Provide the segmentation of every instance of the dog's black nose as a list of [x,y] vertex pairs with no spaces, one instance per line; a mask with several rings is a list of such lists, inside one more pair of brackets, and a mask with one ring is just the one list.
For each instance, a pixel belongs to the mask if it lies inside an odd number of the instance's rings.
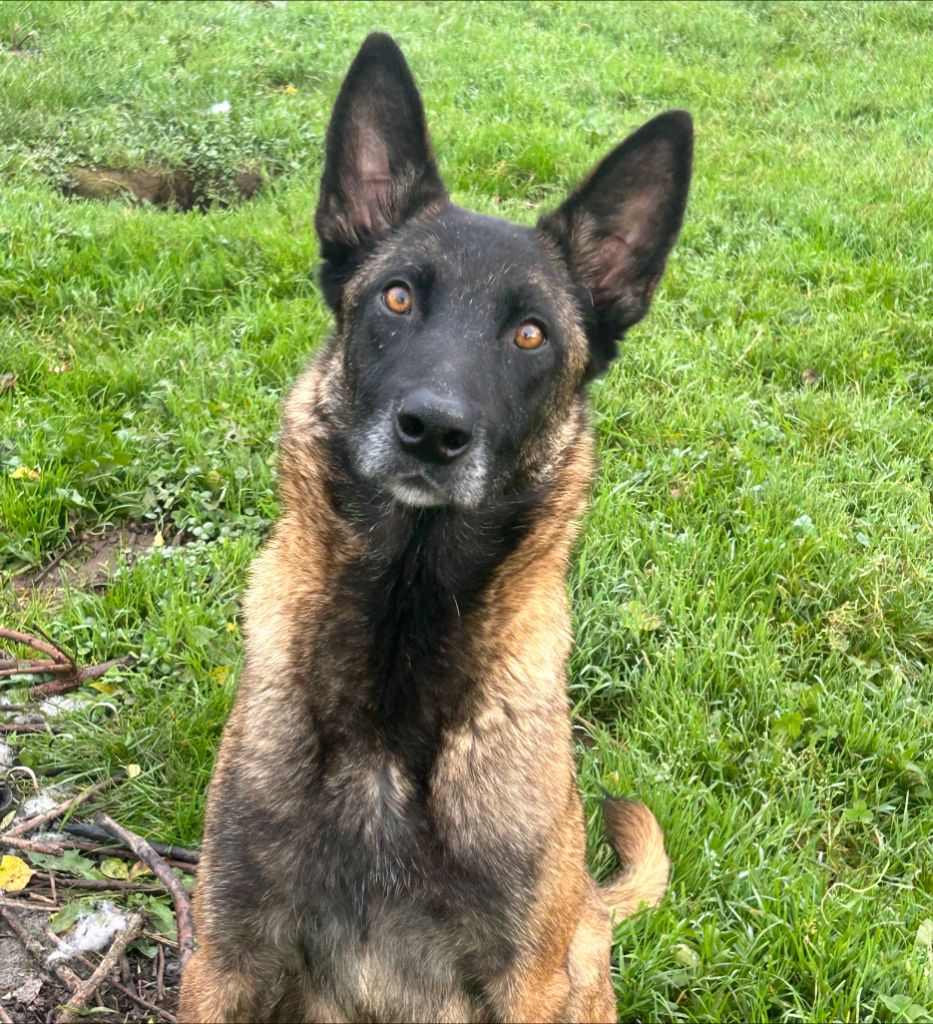
[[455,399],[443,397],[423,388],[415,391],[403,400],[396,414],[396,430],[403,449],[425,461],[437,464],[447,464],[462,455],[469,447],[472,440],[473,425],[469,413],[463,404]]

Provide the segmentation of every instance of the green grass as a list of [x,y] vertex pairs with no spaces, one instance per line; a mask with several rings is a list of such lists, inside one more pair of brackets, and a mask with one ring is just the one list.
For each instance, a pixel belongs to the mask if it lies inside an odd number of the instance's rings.
[[[380,27],[397,35],[423,88],[439,159],[457,202],[530,223],[626,132],[669,105],[690,108],[698,126],[695,180],[686,226],[650,318],[632,333],[613,372],[593,390],[602,467],[572,577],[577,637],[571,668],[573,700],[595,743],[579,753],[597,871],[612,867],[597,826],[597,783],[643,796],[661,817],[676,867],[666,904],[619,927],[618,1009],[624,1020],[920,1020],[933,1016],[933,513],[933,104],[933,8],[926,4],[512,4],[504,5],[9,3],[0,4],[0,46],[20,39],[40,57],[0,57],[0,371],[19,375],[0,401],[0,568],[11,574],[43,563],[88,525],[148,518],[167,532],[183,527],[203,539],[183,549],[154,551],[99,593],[70,592],[62,603],[0,595],[0,621],[48,630],[89,662],[138,651],[141,662],[101,695],[118,713],[77,712],[70,739],[29,738],[27,763],[85,779],[134,761],[144,772],[109,797],[110,808],[133,828],[197,842],[205,787],[239,666],[238,603],[250,561],[276,511],[273,470],[279,402],[290,380],[329,327],[313,278],[316,250],[312,226],[323,131],[341,75],[366,32]],[[66,200],[56,191],[63,167],[88,162],[165,163],[220,175],[244,161],[261,165],[270,182],[258,200],[198,215]],[[230,115],[204,113],[229,99]]]

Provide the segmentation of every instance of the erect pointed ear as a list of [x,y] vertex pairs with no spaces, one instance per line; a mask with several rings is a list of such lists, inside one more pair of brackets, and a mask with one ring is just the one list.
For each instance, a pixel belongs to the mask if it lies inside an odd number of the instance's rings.
[[335,300],[343,282],[350,276],[366,250],[403,221],[426,207],[446,201],[447,195],[433,159],[421,98],[402,52],[389,36],[375,32],[366,39],[347,74],[333,109],[327,135],[325,161],[315,222],[325,263],[323,278],[328,301]]
[[627,328],[647,314],[653,293],[682,224],[691,176],[693,137],[692,120],[687,112],[674,110],[663,114],[646,123],[607,156],[557,210],[541,219],[538,226],[558,245],[583,296],[591,348],[590,378],[603,371],[617,352],[617,342]]

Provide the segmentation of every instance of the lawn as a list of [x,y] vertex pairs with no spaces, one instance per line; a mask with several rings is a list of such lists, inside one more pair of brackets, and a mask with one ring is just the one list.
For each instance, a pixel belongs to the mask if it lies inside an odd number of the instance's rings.
[[[617,928],[619,1014],[625,1020],[923,1020],[933,1016],[933,277],[933,6],[926,4],[665,3],[593,4],[5,3],[0,15],[0,624],[46,632],[88,663],[134,653],[136,666],[107,676],[69,716],[69,735],[23,735],[21,759],[36,770],[83,786],[128,763],[142,768],[100,804],[137,832],[197,844],[206,783],[241,661],[239,602],[250,562],[276,514],[275,455],[279,405],[291,379],[330,327],[316,284],[313,216],[326,120],[343,72],[369,30],[390,30],[404,47],[424,93],[439,162],[456,202],[530,224],[630,129],[672,105],[691,110],[697,131],[694,186],[684,231],[648,319],[630,334],[617,365],[592,391],[602,466],[571,577],[577,640],[570,667],[594,871],[613,868],[598,826],[598,785],[644,797],[662,821],[676,870],[663,907]],[[65,197],[61,189],[75,165],[173,168],[199,183],[207,213]],[[153,545],[108,575],[73,572],[62,586],[29,586],[30,574],[107,524],[145,524]],[[258,169],[265,184],[254,199],[236,199],[235,172]]]

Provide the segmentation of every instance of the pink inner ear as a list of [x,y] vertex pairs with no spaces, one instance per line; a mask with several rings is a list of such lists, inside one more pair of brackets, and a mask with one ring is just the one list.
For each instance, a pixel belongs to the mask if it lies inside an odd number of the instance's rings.
[[349,169],[342,175],[341,186],[350,203],[351,219],[363,233],[374,233],[387,228],[386,213],[392,183],[388,148],[384,140],[370,127],[364,126],[359,130],[355,145],[355,155],[345,163]]
[[620,235],[614,234],[603,237],[599,242],[593,263],[595,272],[591,288],[598,292],[615,292],[620,284],[629,274],[632,264],[632,248],[626,238]]
[[605,291],[616,290],[627,281],[638,274],[639,263],[650,249],[657,233],[660,204],[664,202],[664,196],[660,189],[648,187],[642,190],[623,202],[611,221],[612,232],[599,240],[595,262],[596,272],[593,285],[596,290]]

